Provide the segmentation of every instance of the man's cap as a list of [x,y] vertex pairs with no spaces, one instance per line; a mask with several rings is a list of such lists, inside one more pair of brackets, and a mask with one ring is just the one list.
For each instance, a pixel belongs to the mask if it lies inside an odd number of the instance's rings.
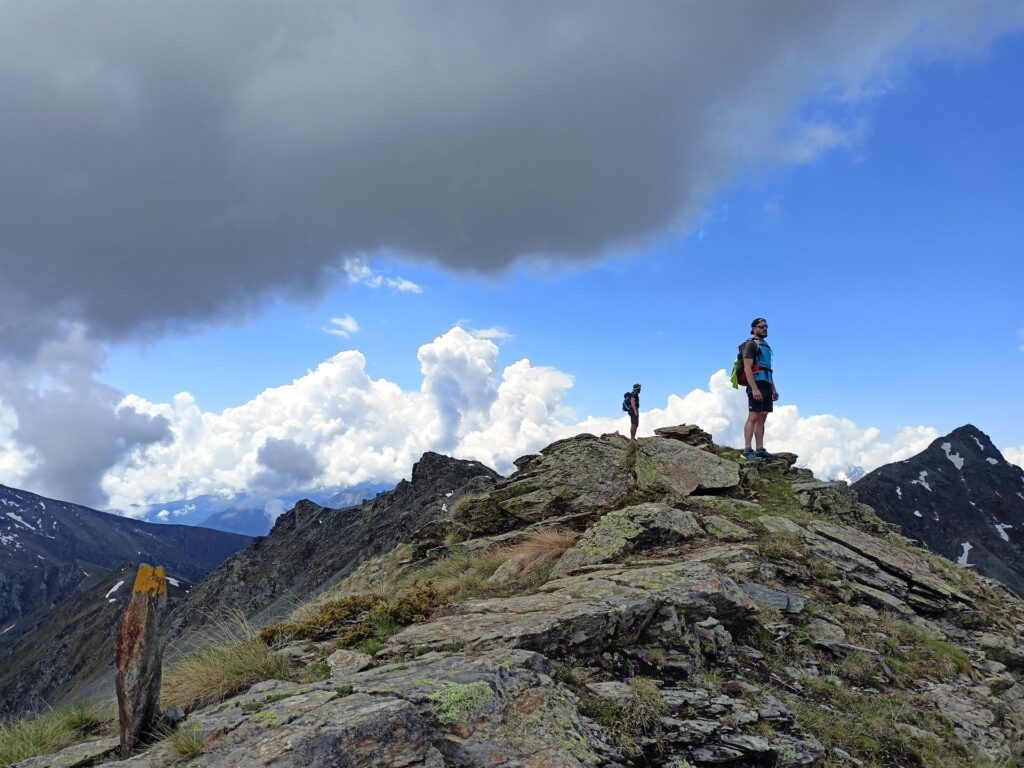
[[751,323],[751,328],[755,327],[757,325],[762,322],[768,323],[766,319],[762,317],[759,317],[754,319]]
[[636,383],[632,386],[634,390],[641,389],[641,385],[640,383]]

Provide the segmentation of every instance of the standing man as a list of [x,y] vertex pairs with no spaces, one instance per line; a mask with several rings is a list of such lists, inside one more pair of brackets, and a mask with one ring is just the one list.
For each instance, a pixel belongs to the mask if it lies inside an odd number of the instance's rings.
[[638,426],[639,416],[639,394],[641,390],[641,384],[637,383],[633,385],[632,391],[624,394],[623,408],[629,415],[631,424],[630,433],[630,440],[635,442],[635,437]]
[[[780,397],[774,385],[772,365],[772,350],[765,340],[768,334],[768,322],[763,318],[756,318],[751,324],[751,338],[743,346],[741,354],[747,382],[748,408],[748,417],[744,427],[744,435],[745,447],[742,456],[748,461],[758,461],[775,457],[764,449],[764,433],[767,416],[773,411],[773,403]],[[757,444],[757,449],[752,451],[752,441]]]

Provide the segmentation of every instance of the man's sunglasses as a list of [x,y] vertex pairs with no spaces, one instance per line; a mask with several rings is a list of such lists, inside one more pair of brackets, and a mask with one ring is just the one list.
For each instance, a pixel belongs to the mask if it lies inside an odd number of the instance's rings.
[[753,327],[767,329],[769,325],[765,324],[759,324]]

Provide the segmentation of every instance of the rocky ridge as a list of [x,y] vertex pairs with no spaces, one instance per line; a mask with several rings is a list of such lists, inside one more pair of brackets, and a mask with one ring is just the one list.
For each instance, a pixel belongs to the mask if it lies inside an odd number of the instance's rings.
[[455,460],[429,451],[413,467],[410,480],[399,482],[396,487],[358,506],[341,509],[325,507],[308,500],[299,501],[294,508],[279,517],[269,536],[258,538],[204,578],[190,594],[188,600],[171,613],[168,632],[174,637],[195,636],[203,627],[233,612],[242,614],[258,625],[280,617],[351,572],[362,562],[413,539],[417,531],[446,517],[449,506],[466,493],[487,491],[499,476],[480,462]]
[[[169,739],[111,766],[479,766],[902,766],[1006,768],[1020,763],[1024,713],[1024,603],[1001,585],[940,558],[901,536],[843,483],[819,483],[789,455],[749,466],[693,429],[676,434],[697,444],[660,436],[630,444],[619,436],[578,436],[517,461],[518,471],[418,529],[412,546],[367,560],[285,622],[265,628],[262,636],[295,664],[319,672],[316,681],[267,680],[211,706],[194,706],[182,728],[199,739],[199,751],[185,755]],[[73,764],[49,755],[20,763],[23,768]],[[88,759],[100,759],[109,745],[99,742]]]
[[854,484],[855,491],[885,520],[899,525],[906,536],[918,540],[927,548],[949,559],[976,567],[981,573],[1001,581],[1020,595],[1024,595],[1024,469],[1008,463],[984,432],[968,424],[932,442],[926,450],[909,459],[879,467]]

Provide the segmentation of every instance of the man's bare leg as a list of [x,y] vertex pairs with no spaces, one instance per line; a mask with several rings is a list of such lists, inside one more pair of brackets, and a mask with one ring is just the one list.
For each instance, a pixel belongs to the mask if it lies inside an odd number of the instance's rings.
[[764,435],[766,420],[769,413],[761,413],[757,414],[751,414],[758,417],[753,428],[754,440],[758,449],[764,449]]
[[630,440],[635,442],[635,437],[638,426],[638,422],[631,422],[630,436]]
[[[745,449],[751,449],[752,439],[755,433],[755,427],[759,420],[759,414],[754,412],[750,412],[744,426],[744,433]],[[763,425],[762,427],[762,437],[763,435]]]

